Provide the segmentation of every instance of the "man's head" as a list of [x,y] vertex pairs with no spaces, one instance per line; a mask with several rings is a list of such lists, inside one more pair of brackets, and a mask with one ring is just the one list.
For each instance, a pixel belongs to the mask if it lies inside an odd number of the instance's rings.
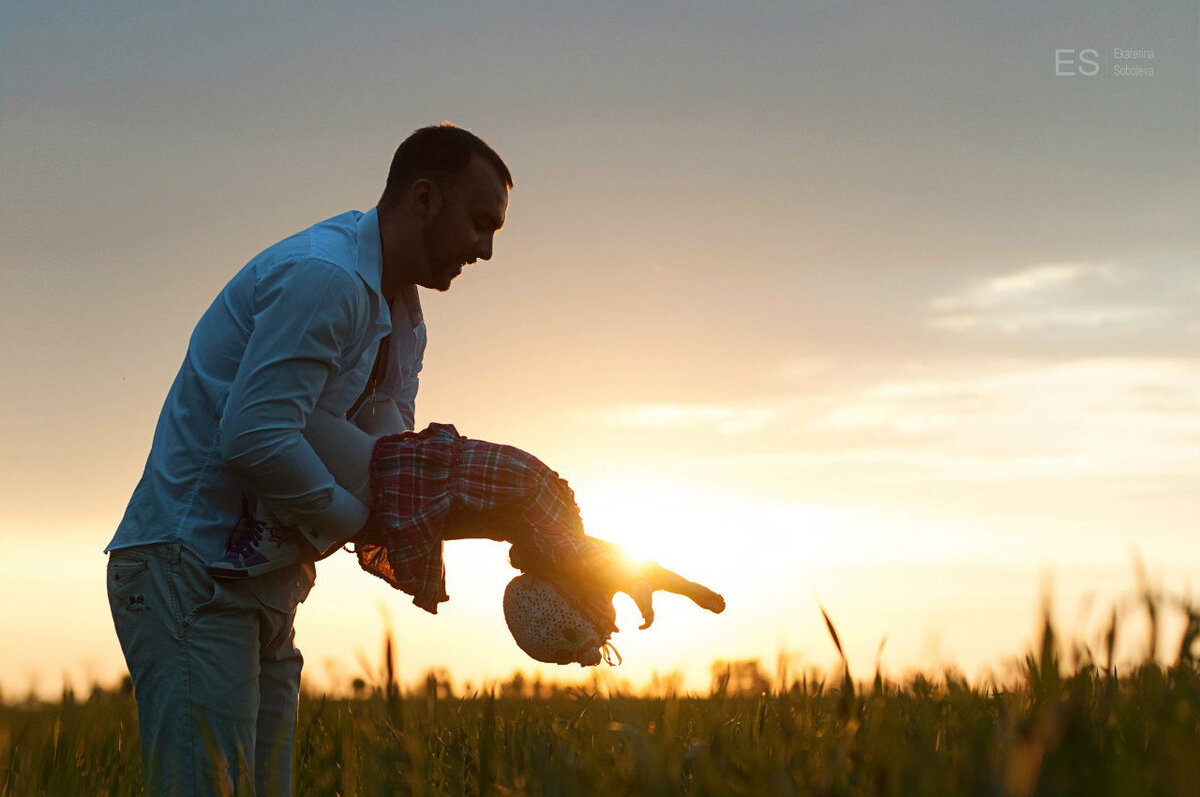
[[384,290],[388,293],[404,283],[445,291],[465,264],[491,259],[493,234],[504,225],[512,179],[504,162],[486,143],[468,131],[448,123],[418,129],[401,144],[394,155],[384,192],[378,204],[384,266]]

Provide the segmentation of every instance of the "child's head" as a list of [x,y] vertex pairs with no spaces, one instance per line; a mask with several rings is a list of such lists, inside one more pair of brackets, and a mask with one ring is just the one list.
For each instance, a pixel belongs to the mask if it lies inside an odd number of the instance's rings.
[[596,666],[604,657],[603,651],[614,625],[615,617],[610,598],[607,602],[568,600],[552,583],[528,574],[513,578],[505,590],[503,605],[506,622],[518,646],[534,659],[547,663],[566,664],[577,662],[584,666]]

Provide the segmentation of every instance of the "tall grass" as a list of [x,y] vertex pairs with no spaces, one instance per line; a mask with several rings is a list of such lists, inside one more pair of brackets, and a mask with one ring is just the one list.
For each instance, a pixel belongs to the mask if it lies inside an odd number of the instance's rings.
[[[422,689],[403,694],[396,683],[391,637],[385,639],[383,665],[359,698],[304,697],[296,737],[296,795],[791,795],[1196,795],[1200,789],[1200,674],[1194,648],[1200,629],[1200,615],[1188,608],[1188,622],[1169,665],[1157,663],[1150,644],[1145,660],[1119,672],[1112,662],[1115,615],[1099,658],[1081,644],[1064,646],[1046,615],[1040,640],[1008,684],[972,684],[950,672],[889,681],[876,672],[873,681],[856,683],[844,654],[841,670],[832,677],[810,674],[753,695],[744,693],[728,677],[716,679],[711,695],[640,697],[561,689],[539,699],[487,692],[454,698],[431,677]],[[137,794],[139,771],[134,703],[128,695],[97,692],[87,701],[0,709],[0,795]],[[831,639],[841,652],[835,623],[825,614]],[[1158,639],[1157,614],[1151,613],[1151,638]]]

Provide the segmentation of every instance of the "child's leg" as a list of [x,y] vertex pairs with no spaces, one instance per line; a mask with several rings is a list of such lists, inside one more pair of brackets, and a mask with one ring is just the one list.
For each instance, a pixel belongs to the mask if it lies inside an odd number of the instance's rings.
[[339,484],[368,506],[371,502],[370,479],[370,460],[376,439],[364,432],[348,420],[317,407],[310,416],[304,432],[305,438]]
[[[343,540],[311,540],[296,527],[283,525],[271,515],[269,509],[259,502],[257,515],[244,517],[236,530],[222,559],[210,566],[210,572],[215,576],[227,578],[242,578],[269,572],[302,559],[310,559],[326,550],[335,550]],[[343,418],[318,408],[311,415],[303,435],[340,485],[366,504],[370,504],[369,470],[374,439]]]

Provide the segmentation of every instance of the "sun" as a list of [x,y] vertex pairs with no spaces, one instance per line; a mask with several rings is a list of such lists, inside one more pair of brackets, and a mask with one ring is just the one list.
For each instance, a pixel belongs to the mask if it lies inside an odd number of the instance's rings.
[[750,594],[760,591],[763,571],[776,571],[781,562],[789,562],[792,571],[801,581],[805,571],[825,566],[845,555],[844,544],[860,527],[853,516],[835,509],[791,504],[771,504],[732,494],[723,494],[644,474],[626,474],[619,478],[576,483],[577,493],[587,534],[619,544],[634,560],[651,560],[714,589]]
[[854,508],[795,503],[787,501],[769,502],[658,478],[651,474],[630,474],[617,479],[602,479],[575,485],[587,533],[622,545],[632,557],[653,559],[671,568],[694,567],[698,575],[712,575],[727,569],[739,548],[760,547],[759,555],[787,557],[825,567],[842,559],[861,557],[861,552],[849,552],[846,545],[878,543],[879,522]]
[[920,552],[946,544],[941,536],[921,542],[930,533],[900,519],[851,506],[823,505],[785,501],[770,502],[730,492],[723,493],[645,473],[627,473],[620,476],[581,481],[575,484],[587,534],[618,543],[634,560],[651,560],[719,591],[732,589],[751,596],[777,587],[782,579],[791,590],[803,587],[813,574],[838,567],[888,563],[897,557],[898,540],[905,540],[905,547]]
[[635,560],[653,560],[695,580],[711,577],[720,569],[722,550],[728,546],[729,541],[718,513],[714,513],[711,500],[700,502],[693,493],[677,485],[654,483],[641,479],[624,479],[592,484],[580,489],[579,500],[588,534],[617,543]]

